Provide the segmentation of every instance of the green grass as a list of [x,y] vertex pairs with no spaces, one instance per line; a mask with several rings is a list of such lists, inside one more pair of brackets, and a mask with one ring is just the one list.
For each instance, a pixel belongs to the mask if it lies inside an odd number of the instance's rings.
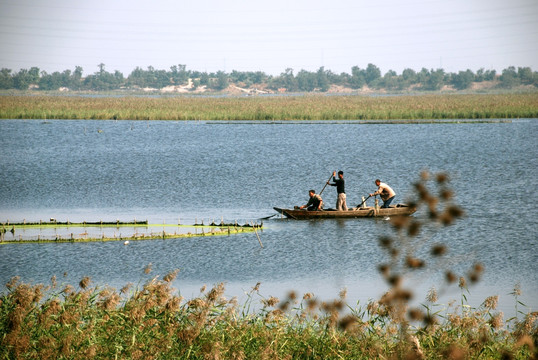
[[163,97],[159,98],[139,97],[103,97],[57,96],[0,96],[0,118],[7,119],[91,119],[146,120],[403,120],[432,119],[493,119],[534,118],[538,117],[538,93],[526,93],[524,94],[489,94],[415,95],[377,97],[352,95],[340,96],[311,95],[299,96],[249,97]]

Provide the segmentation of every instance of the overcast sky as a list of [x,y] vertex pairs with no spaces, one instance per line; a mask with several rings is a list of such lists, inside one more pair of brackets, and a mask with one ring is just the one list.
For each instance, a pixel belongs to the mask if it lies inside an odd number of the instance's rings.
[[127,77],[135,67],[169,70],[172,65],[183,64],[189,69],[209,72],[224,71],[261,71],[276,76],[291,67],[296,75],[300,70],[315,71],[322,66],[336,73],[349,72],[354,65],[365,69],[370,62],[379,67],[383,74],[392,69],[399,74],[408,67],[415,70],[443,68],[447,72],[482,68],[499,72],[510,66],[527,67],[538,72],[538,0],[532,0],[324,0],[192,0],[0,0],[0,68],[8,68],[15,72],[35,66],[48,72],[72,70],[81,65],[85,75],[96,73],[101,62],[108,72],[119,70]]

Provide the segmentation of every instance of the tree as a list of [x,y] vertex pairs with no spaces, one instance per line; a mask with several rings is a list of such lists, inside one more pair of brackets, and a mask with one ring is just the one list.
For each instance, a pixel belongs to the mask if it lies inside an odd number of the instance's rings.
[[0,71],[0,89],[12,89],[13,87],[13,79],[11,75],[11,69],[3,68]]
[[37,67],[31,67],[29,71],[29,74],[31,78],[31,83],[36,84],[39,80],[40,69]]
[[230,74],[229,78],[232,83],[245,83],[247,80],[247,73],[243,72],[240,72],[236,70],[232,70],[232,71]]
[[419,73],[417,73],[417,83],[420,83],[424,87],[430,76],[430,71],[423,67]]
[[334,78],[333,80],[333,76],[329,76],[331,83],[339,85],[347,85],[351,83],[351,76],[349,73],[343,72],[339,74],[340,75],[334,74]]
[[487,70],[484,74],[484,78],[486,81],[490,81],[495,80],[496,76],[496,70]]
[[318,87],[317,78],[316,74],[314,73],[309,72],[305,70],[301,70],[297,75],[296,78],[298,90],[308,92],[313,91]]
[[210,81],[209,74],[206,72],[202,72],[200,76],[200,84],[203,85],[208,86],[209,84],[209,79]]
[[472,71],[468,69],[464,72],[465,71],[461,71],[457,74],[453,76],[452,84],[453,84],[456,89],[461,90],[469,88],[474,80],[475,80],[475,76]]
[[62,74],[59,72],[53,72],[52,74],[48,74],[46,71],[42,71],[40,79],[38,84],[40,90],[58,90],[62,85]]
[[13,76],[13,85],[16,89],[23,90],[27,90],[32,82],[32,76],[28,71],[27,69],[21,69],[17,74]]
[[63,87],[70,88],[71,86],[72,75],[70,70],[65,70],[61,73],[60,78],[60,87]]
[[309,73],[302,69],[297,73],[296,79],[298,91],[311,91],[311,89],[309,85],[308,74]]
[[134,70],[132,70],[127,79],[127,85],[131,87],[136,86],[141,87],[145,87],[144,78],[144,70],[137,66]]
[[440,90],[444,83],[444,81],[445,73],[443,69],[438,69],[434,71],[432,69],[429,76],[426,80],[425,84],[423,84],[423,89],[428,90],[435,91]]
[[404,69],[401,76],[405,82],[407,82],[411,84],[413,84],[417,82],[417,74],[414,70],[407,68],[405,69]]
[[170,73],[164,70],[155,70],[153,74],[154,80],[152,87],[157,88],[162,88],[170,85],[174,83]]
[[534,75],[530,67],[518,67],[518,76],[522,84],[528,85],[534,83]]
[[187,84],[189,76],[189,75],[186,69],[186,65],[178,64],[180,65],[175,65],[170,68],[171,72],[170,77],[174,83],[179,85],[183,84]]
[[69,87],[76,90],[80,89],[82,85],[82,80],[83,68],[79,66],[76,66],[74,72],[73,71],[71,78],[70,85]]
[[108,72],[104,63],[99,63],[97,72],[82,79],[83,69],[78,65],[74,71],[67,70],[50,74],[35,67],[28,69],[22,69],[16,73],[4,68],[0,72],[0,89],[28,89],[30,84],[38,84],[41,90],[56,90],[63,86],[72,89],[114,90],[126,85],[132,87],[150,87],[159,89],[172,84],[178,85],[185,84],[191,79],[196,87],[204,85],[217,90],[224,90],[230,82],[242,86],[250,87],[256,84],[264,85],[273,90],[284,88],[289,92],[300,91],[328,91],[331,85],[344,85],[357,90],[366,85],[374,89],[403,90],[415,84],[420,84],[419,90],[438,91],[445,84],[450,84],[459,90],[468,89],[472,82],[499,80],[499,87],[511,88],[522,84],[538,86],[538,73],[533,71],[528,67],[511,67],[504,69],[500,77],[494,70],[485,70],[481,67],[475,75],[470,69],[456,73],[445,73],[444,69],[430,70],[423,68],[418,73],[408,68],[404,69],[401,75],[390,69],[383,77],[379,68],[370,62],[365,70],[353,65],[350,73],[344,72],[338,75],[322,67],[313,72],[302,70],[295,76],[292,68],[288,68],[278,76],[269,76],[262,71],[250,72],[232,71],[229,75],[222,71],[211,73],[187,70],[186,65],[180,64],[171,66],[169,71],[156,69],[151,65],[145,70],[137,66],[125,80],[122,73],[117,70],[112,73]]
[[374,85],[375,81],[381,78],[381,73],[380,69],[376,66],[370,63],[369,63],[366,70],[365,75],[365,79],[368,86]]
[[400,88],[401,84],[398,80],[399,78],[396,72],[392,70],[390,70],[379,80],[378,85],[386,89],[395,89]]
[[272,83],[272,87],[273,89],[284,88],[289,92],[297,91],[298,89],[298,85],[297,80],[294,76],[292,68],[288,68],[282,73],[281,73],[279,77],[275,78],[273,82]]
[[361,70],[358,66],[353,66],[351,70],[351,75],[350,84],[351,88],[356,89],[362,88],[366,83],[366,77],[365,70]]
[[520,80],[517,73],[515,69],[515,67],[511,66],[510,67],[505,69],[502,71],[502,75],[500,77],[500,86],[506,88],[511,88],[520,84]]
[[475,81],[480,82],[484,81],[485,79],[485,72],[484,68],[480,68],[477,72],[475,76]]
[[119,87],[124,84],[125,80],[123,75],[120,71],[116,70],[115,69],[114,76],[114,84],[118,87]]
[[327,73],[324,68],[325,67],[320,67],[318,71],[317,72],[317,85],[323,93],[329,90],[329,82]]
[[112,74],[106,71],[104,64],[98,64],[99,71],[93,74],[86,77],[83,84],[85,88],[93,90],[109,90],[116,89],[123,85],[124,81],[122,73],[117,70]]
[[261,84],[267,81],[268,77],[265,73],[261,71],[259,71],[252,73],[249,77],[254,84]]
[[398,79],[399,85],[398,89],[404,89],[409,87],[410,86],[419,82],[417,74],[414,70],[407,68],[405,69],[404,69],[401,76],[400,75]]
[[219,71],[215,74],[215,78],[210,81],[209,87],[216,90],[222,90],[228,87],[228,75],[223,71]]

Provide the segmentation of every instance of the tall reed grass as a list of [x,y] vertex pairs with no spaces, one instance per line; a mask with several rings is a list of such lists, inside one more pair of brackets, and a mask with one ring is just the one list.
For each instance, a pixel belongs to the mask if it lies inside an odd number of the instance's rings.
[[[259,283],[251,289],[248,299],[243,305],[224,296],[224,284],[217,284],[211,289],[201,288],[199,296],[186,300],[171,285],[180,272],[175,270],[161,278],[156,277],[139,286],[127,285],[119,291],[106,287],[93,286],[90,278],[84,277],[78,285],[58,284],[56,277],[46,286],[20,283],[17,277],[8,283],[0,298],[0,357],[7,359],[39,358],[50,359],[315,359],[536,359],[538,355],[538,313],[522,313],[504,322],[503,314],[496,311],[498,296],[489,296],[479,307],[473,308],[467,302],[468,286],[479,281],[484,268],[480,263],[469,264],[469,272],[457,275],[441,260],[450,255],[445,244],[432,244],[428,241],[430,228],[449,226],[465,214],[454,202],[446,174],[433,175],[425,172],[415,186],[417,196],[410,201],[422,210],[424,217],[399,217],[390,219],[392,234],[381,237],[378,244],[387,252],[387,262],[379,265],[379,270],[391,288],[380,298],[354,306],[347,305],[345,289],[332,301],[321,302],[311,292],[301,295],[291,291],[284,299],[261,297]],[[440,289],[431,289],[420,307],[413,307],[411,301],[417,294],[407,286],[407,279],[420,275],[422,269],[444,271],[445,282]],[[438,304],[438,292],[446,287],[460,287],[461,300],[448,305]],[[517,307],[521,290],[516,286],[513,293]],[[429,248],[428,256],[417,256],[423,246]],[[431,182],[436,184],[436,191],[431,191]],[[148,275],[152,269],[149,265],[145,271]]]
[[334,96],[316,95],[260,97],[92,97],[70,96],[0,96],[0,118],[7,119],[97,119],[160,120],[406,120],[429,119],[487,119],[532,118],[538,117],[538,93],[521,94],[451,95],[391,96],[380,97],[366,96]]

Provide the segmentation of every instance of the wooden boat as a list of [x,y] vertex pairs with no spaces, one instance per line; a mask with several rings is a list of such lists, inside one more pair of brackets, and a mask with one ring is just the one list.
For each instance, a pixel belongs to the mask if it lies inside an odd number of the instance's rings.
[[346,211],[339,211],[334,209],[330,209],[319,211],[310,211],[303,209],[286,209],[274,207],[274,210],[288,218],[299,220],[310,219],[344,218],[382,217],[403,215],[405,216],[413,214],[416,210],[416,207],[411,207],[405,204],[396,204],[387,208],[373,207],[360,207],[352,208]]

